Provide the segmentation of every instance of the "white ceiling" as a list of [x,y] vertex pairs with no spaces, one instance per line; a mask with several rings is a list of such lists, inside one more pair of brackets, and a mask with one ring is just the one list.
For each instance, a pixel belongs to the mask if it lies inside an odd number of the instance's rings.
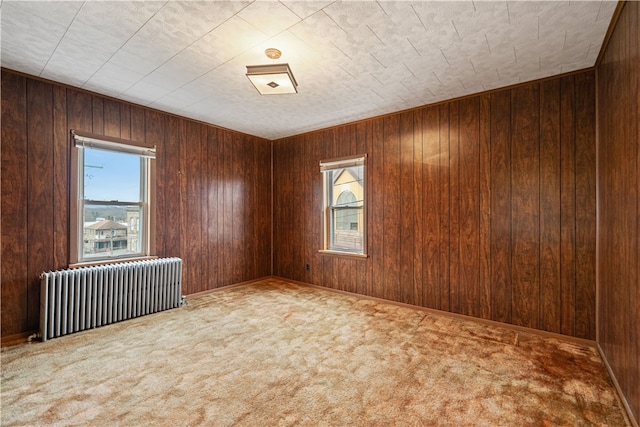
[[[446,2],[418,1],[3,1],[1,5],[1,66],[153,108],[269,139],[275,139],[496,88],[594,66],[617,1],[512,1],[468,1]],[[284,53],[278,62],[288,62],[299,84],[299,94],[260,96],[245,75],[246,66],[273,62],[263,54],[267,47],[276,47]]]

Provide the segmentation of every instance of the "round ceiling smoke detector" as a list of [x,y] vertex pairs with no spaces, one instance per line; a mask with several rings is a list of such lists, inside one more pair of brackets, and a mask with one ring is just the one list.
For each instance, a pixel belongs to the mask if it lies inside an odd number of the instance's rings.
[[267,48],[265,51],[265,55],[269,58],[273,60],[278,59],[281,57],[281,51],[277,49],[273,48]]

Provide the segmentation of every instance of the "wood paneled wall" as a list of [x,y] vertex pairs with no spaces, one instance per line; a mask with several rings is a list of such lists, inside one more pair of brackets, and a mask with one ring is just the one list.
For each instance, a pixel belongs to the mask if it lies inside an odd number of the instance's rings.
[[598,109],[598,210],[599,214],[598,255],[598,289],[599,303],[598,342],[613,372],[637,423],[640,422],[640,183],[640,6],[638,2],[626,2],[601,61],[597,68]]
[[178,256],[184,259],[183,293],[190,294],[261,277],[271,275],[271,142],[262,139],[206,125],[16,74],[2,70],[2,195],[1,204],[2,262],[1,306],[2,336],[37,330],[39,313],[39,276],[42,271],[68,267],[69,260],[69,130],[73,129],[145,142],[157,145],[157,214],[156,235],[158,256]]
[[[558,78],[293,137],[274,142],[274,275],[361,294],[595,340],[595,243],[596,239],[595,142],[595,74],[590,71]],[[367,152],[367,207],[368,259],[362,260],[318,254],[322,244],[321,219],[321,181],[319,160]]]

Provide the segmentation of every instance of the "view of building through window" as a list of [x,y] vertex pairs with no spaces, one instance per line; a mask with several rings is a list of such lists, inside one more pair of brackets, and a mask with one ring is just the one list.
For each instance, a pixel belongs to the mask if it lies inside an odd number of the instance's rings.
[[324,192],[325,196],[324,207],[325,250],[361,254],[365,254],[365,195],[364,180],[365,172],[364,157],[344,160],[321,162],[321,170],[324,175]]
[[334,250],[361,252],[363,245],[363,195],[364,191],[361,178],[363,166],[355,166],[350,168],[338,169],[330,171],[332,183],[332,230],[331,249]]
[[88,259],[140,254],[142,250],[142,242],[140,234],[142,227],[145,189],[144,182],[145,159],[139,155],[92,148],[83,148],[84,153],[83,172],[83,207],[82,258]]

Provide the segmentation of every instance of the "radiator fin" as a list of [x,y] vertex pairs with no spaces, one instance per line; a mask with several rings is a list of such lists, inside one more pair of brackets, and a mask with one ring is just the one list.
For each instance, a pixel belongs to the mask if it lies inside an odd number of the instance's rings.
[[53,338],[173,308],[180,307],[182,300],[181,278],[182,274],[182,260],[178,258],[159,258],[161,259],[139,261],[45,272],[41,276],[40,329],[40,334],[43,341]]

